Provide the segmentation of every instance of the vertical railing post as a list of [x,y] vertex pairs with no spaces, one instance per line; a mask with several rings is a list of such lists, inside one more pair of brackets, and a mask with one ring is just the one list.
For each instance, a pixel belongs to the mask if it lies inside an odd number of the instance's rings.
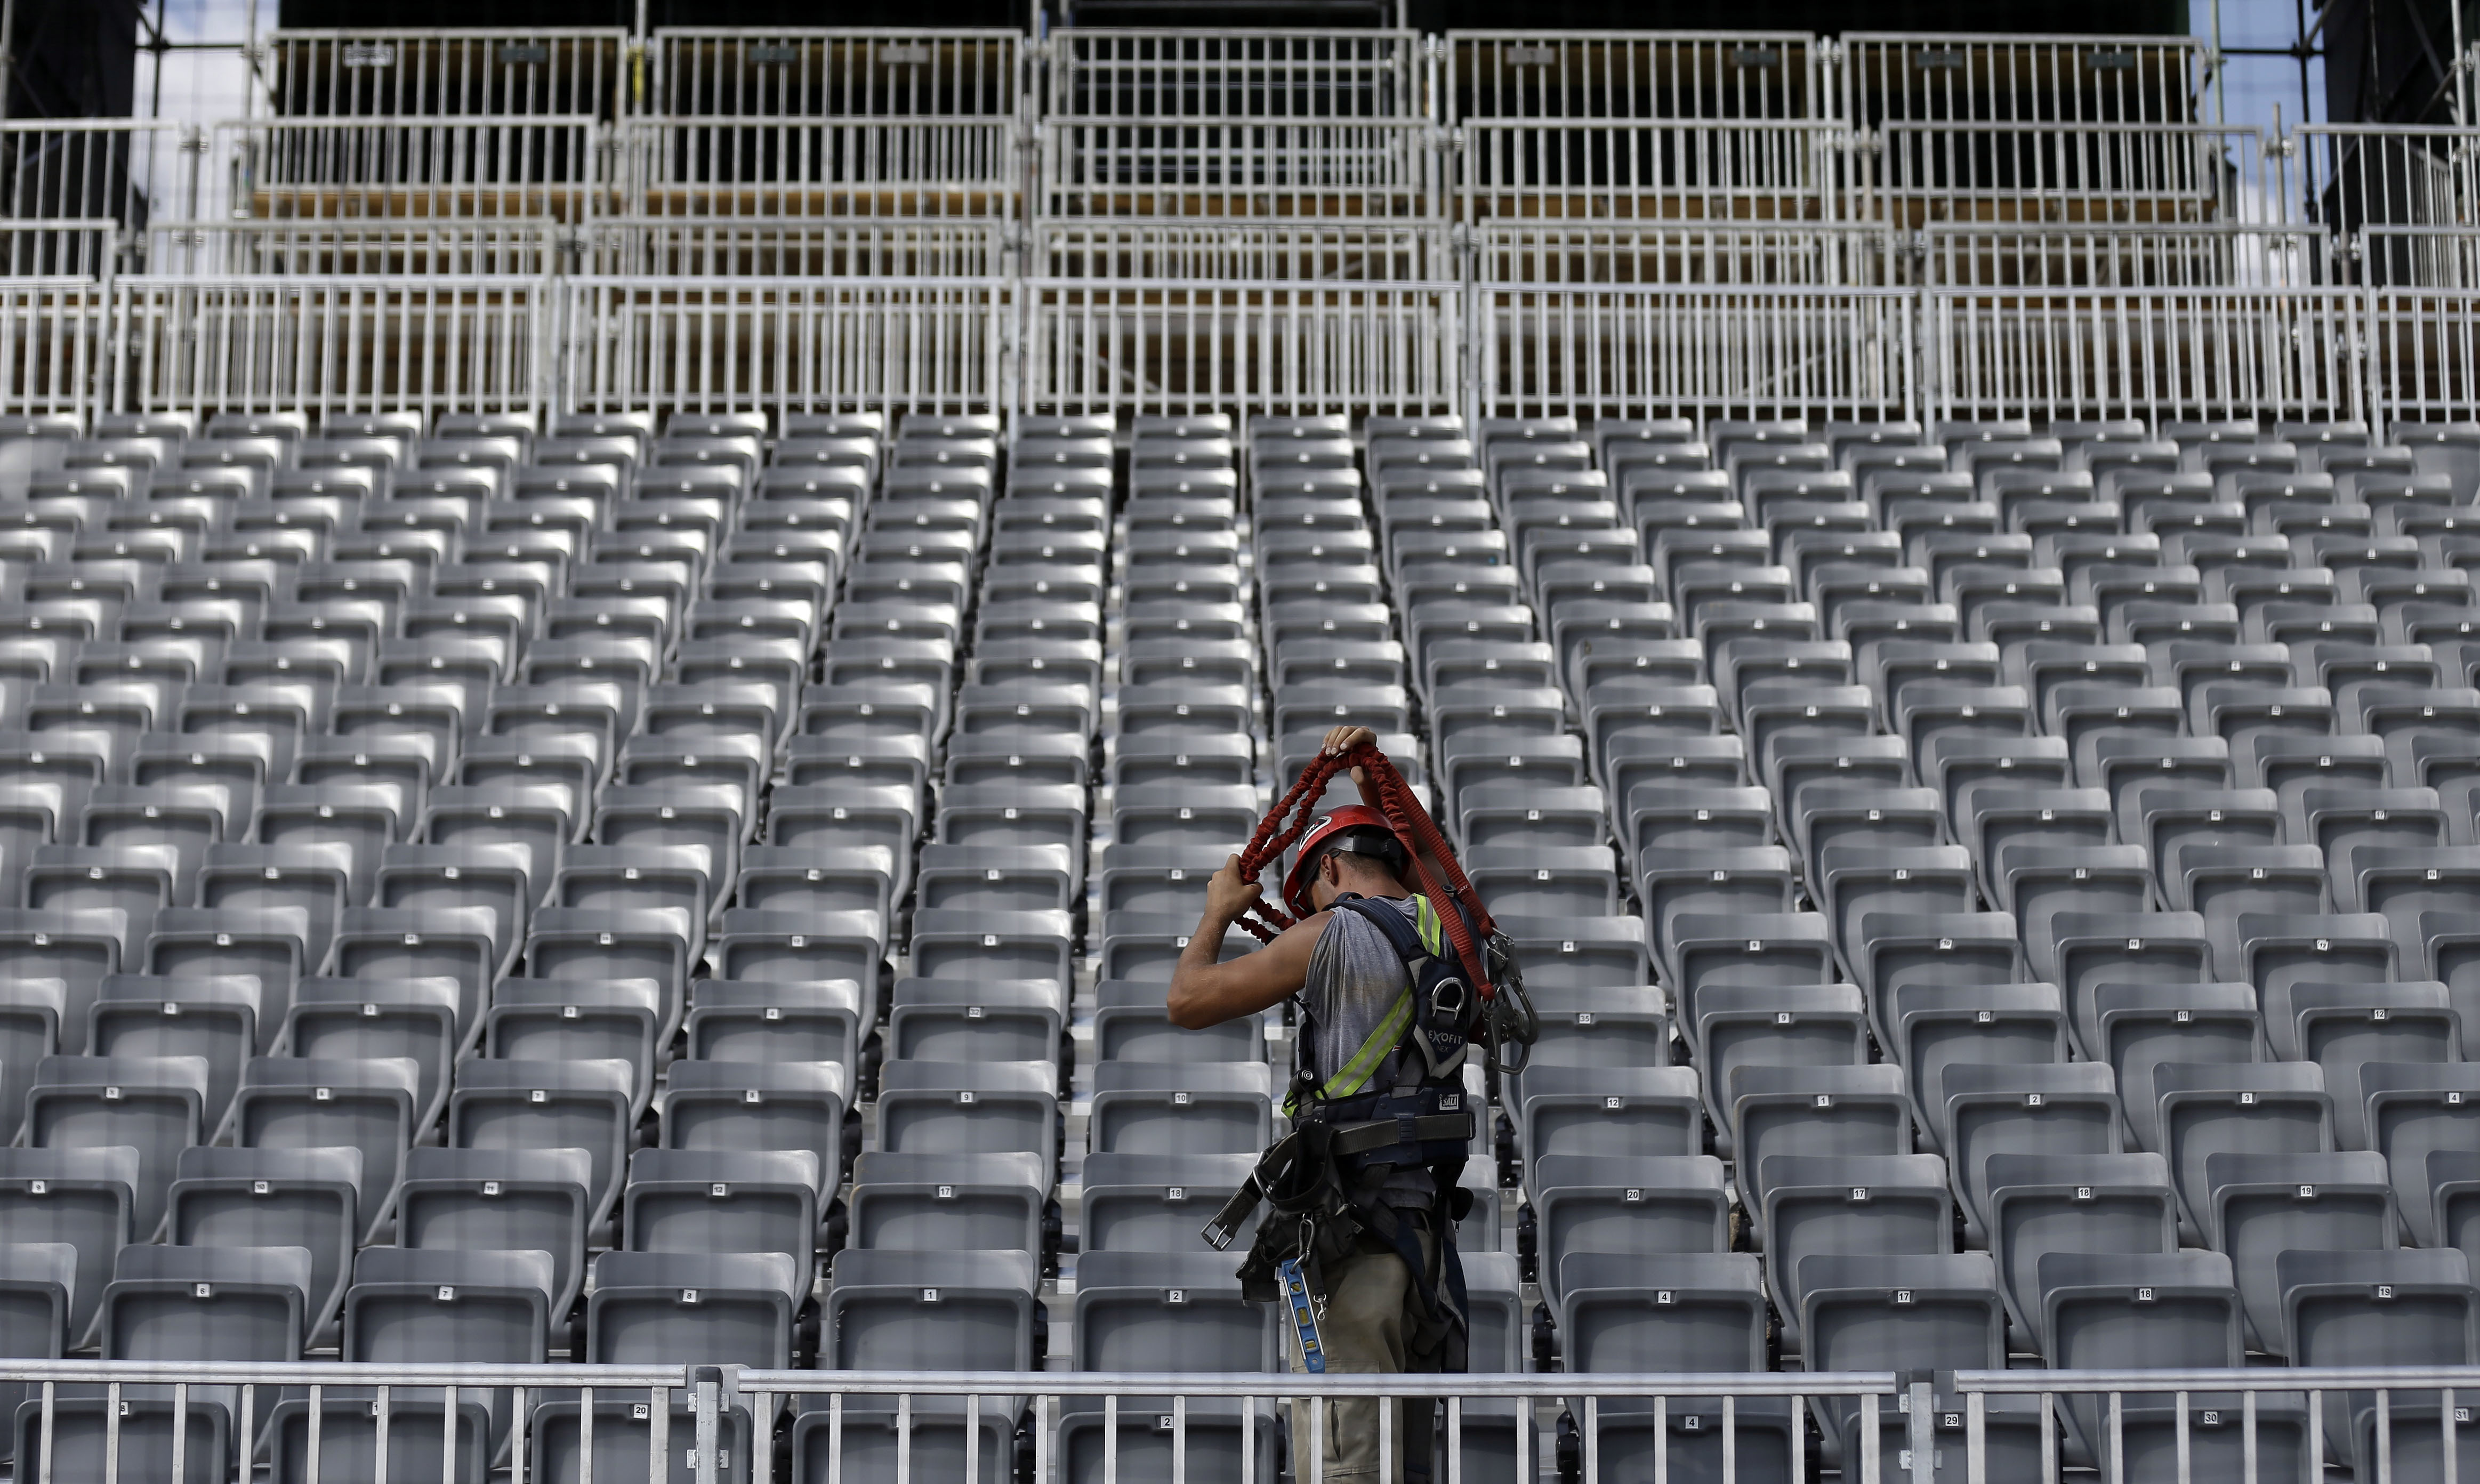
[[718,1415],[721,1399],[721,1370],[718,1367],[705,1366],[693,1369],[694,1443],[695,1452],[693,1475],[696,1484],[719,1484],[718,1452],[722,1431]]
[[1925,1376],[1917,1376],[1909,1383],[1907,1391],[1908,1412],[1907,1443],[1910,1454],[1908,1472],[1909,1484],[1935,1484],[1936,1475],[1933,1390],[1930,1380]]

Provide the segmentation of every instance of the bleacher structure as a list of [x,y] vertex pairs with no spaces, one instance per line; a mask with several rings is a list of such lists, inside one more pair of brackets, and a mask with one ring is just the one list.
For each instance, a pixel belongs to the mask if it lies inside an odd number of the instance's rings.
[[[15,1481],[1279,1482],[1296,1396],[1439,1394],[1442,1484],[1521,1481],[2448,1480],[2480,1476],[2480,594],[2476,130],[2231,129],[2196,116],[2203,55],[2183,39],[1657,34],[677,32],[276,34],[267,115],[239,123],[0,126],[0,1458]],[[1453,1378],[1285,1376],[1275,1323],[1198,1234],[1283,1120],[1287,1013],[1178,1031],[1164,999],[1212,874],[1341,722],[1375,728],[1517,943],[1542,1033],[1523,1070],[1468,1080],[1492,1115],[1464,1180],[1474,1374]]]

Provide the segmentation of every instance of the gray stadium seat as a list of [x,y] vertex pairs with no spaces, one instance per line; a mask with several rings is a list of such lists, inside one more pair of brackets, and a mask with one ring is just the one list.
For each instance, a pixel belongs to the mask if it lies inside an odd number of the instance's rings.
[[23,1138],[29,1148],[84,1151],[128,1147],[136,1153],[130,1228],[133,1236],[151,1239],[164,1215],[167,1194],[180,1151],[204,1140],[202,1111],[209,1084],[208,1064],[198,1057],[119,1058],[55,1056],[41,1060],[28,1091]]
[[1757,1183],[1765,1192],[1759,1221],[1765,1236],[1768,1284],[1785,1314],[1782,1339],[1786,1346],[1801,1343],[1802,1329],[1788,1317],[1805,1309],[1804,1264],[1816,1257],[1934,1255],[1952,1251],[1953,1218],[1945,1162],[1931,1155],[1814,1157],[1795,1155],[1769,1155]]
[[2205,1164],[2214,1154],[2280,1155],[2327,1153],[2336,1149],[2332,1099],[2327,1095],[2320,1068],[2303,1063],[2164,1063],[2153,1069],[2161,1149],[2181,1199],[2183,1230],[2202,1236],[2210,1192]]
[[1088,1128],[1089,1147],[1095,1152],[1156,1155],[1244,1154],[1263,1149],[1271,1139],[1275,1080],[1272,1068],[1259,1062],[1153,1063],[1113,1060],[1094,1066]]
[[[79,1262],[79,1252],[68,1243],[52,1241],[14,1241],[0,1245],[0,1352],[13,1359],[59,1359],[68,1342],[69,1323],[75,1307]],[[12,1417],[32,1389],[26,1382],[0,1387],[0,1404],[6,1404]],[[9,1446],[15,1445],[13,1427]]]
[[[2289,1355],[2304,1366],[2469,1366],[2480,1357],[2480,1298],[2461,1251],[2390,1250],[2387,1251],[2286,1251],[2272,1259]],[[2392,1468],[2418,1477],[2442,1477],[2437,1406],[2414,1393],[2392,1396]],[[2377,1406],[2372,1392],[2329,1390],[2322,1394],[2328,1440],[2350,1439],[2347,1453],[2362,1478],[2374,1477],[2379,1471],[2367,1417]]]
[[5,1216],[13,1243],[58,1243],[71,1249],[77,1261],[66,1318],[66,1343],[74,1348],[87,1343],[116,1254],[134,1240],[135,1193],[142,1178],[139,1151],[129,1145],[69,1149],[0,1148],[0,1216]]
[[806,1291],[823,1206],[818,1158],[810,1151],[693,1151],[640,1149],[631,1155],[620,1215],[621,1243],[631,1251],[708,1253],[767,1252],[788,1255],[795,1262],[796,1291]]
[[1907,1153],[1911,1140],[1909,1107],[1899,1069],[1890,1066],[1787,1067],[1750,1064],[1736,1068],[1726,1090],[1735,1183],[1744,1209],[1763,1210],[1765,1161],[1779,1154],[1825,1157]]
[[2433,1208],[2428,1164],[2436,1153],[2473,1147],[2473,1119],[2480,1116],[2480,1068],[2467,1062],[2451,1064],[2376,1062],[2362,1063],[2356,1079],[2369,1149],[2384,1158],[2390,1172],[2396,1204],[2408,1245],[2441,1245],[2440,1213]]
[[2204,1214],[2210,1244],[2231,1258],[2252,1348],[2286,1356],[2289,1338],[2282,1323],[2282,1293],[2275,1268],[2280,1254],[2295,1249],[2330,1252],[2384,1250],[2392,1246],[2397,1219],[2383,1158],[2367,1153],[2272,1155],[2216,1154],[2206,1160],[2206,1181],[2209,1190]]
[[114,975],[103,981],[90,1014],[89,1045],[100,1057],[196,1057],[206,1063],[209,1075],[201,1127],[211,1132],[220,1125],[245,1060],[259,1048],[259,980],[250,976],[164,976]]
[[304,1343],[321,1344],[336,1318],[359,1239],[369,1223],[363,1213],[361,1153],[353,1147],[270,1149],[194,1147],[181,1152],[168,1198],[167,1241],[177,1246],[299,1247],[309,1253],[312,1267],[304,1315]]
[[1534,1163],[1525,1180],[1537,1224],[1539,1281],[1546,1300],[1558,1302],[1563,1261],[1571,1253],[1720,1252],[1729,1250],[1729,1197],[1721,1163],[1707,1156],[1544,1155]]
[[[1088,1154],[1083,1165],[1080,1205],[1080,1250],[1087,1253],[1116,1250],[1199,1252],[1211,1250],[1199,1233],[1210,1216],[1237,1190],[1254,1164],[1254,1155],[1175,1155]],[[1249,1240],[1260,1214],[1254,1212],[1236,1241]]]

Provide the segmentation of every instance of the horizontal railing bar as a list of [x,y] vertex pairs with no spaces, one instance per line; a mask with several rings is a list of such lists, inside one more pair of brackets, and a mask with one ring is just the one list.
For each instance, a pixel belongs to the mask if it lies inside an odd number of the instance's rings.
[[[856,1372],[743,1369],[736,1378],[740,1392],[903,1395],[1180,1396],[1217,1398],[1424,1395],[1520,1398],[1666,1396],[1847,1396],[1896,1394],[1902,1384],[1894,1372],[1821,1373],[1602,1374],[1574,1373],[1383,1374],[1068,1372]],[[11,1374],[0,1362],[0,1378]]]
[[1892,42],[1932,42],[1949,46],[1976,46],[1994,49],[2038,44],[2070,46],[2096,51],[2137,49],[2202,52],[2203,38],[2176,35],[2030,33],[1874,31],[1846,32],[1840,37],[1847,54],[1856,45]]
[[0,136],[15,134],[96,133],[101,134],[171,133],[194,126],[181,120],[101,117],[97,118],[18,119],[0,120]]
[[319,1386],[336,1388],[387,1385],[422,1387],[469,1386],[545,1388],[685,1387],[694,1368],[614,1365],[289,1362],[284,1363],[87,1361],[83,1360],[0,1359],[0,1381],[60,1384]]
[[511,38],[555,40],[592,39],[628,39],[629,27],[483,27],[459,25],[449,31],[402,26],[382,26],[363,28],[284,28],[269,33],[270,44],[280,46],[290,42],[312,40],[365,40],[376,38],[394,38],[435,42],[454,42],[478,38]]
[[2480,1366],[2373,1368],[2260,1367],[2232,1369],[1966,1370],[1951,1372],[1953,1392],[2017,1394],[2124,1392],[2255,1392],[2467,1390],[2480,1385]]
[[440,114],[436,115],[296,115],[217,119],[209,126],[219,130],[242,130],[343,131],[385,127],[466,130],[498,126],[536,128],[604,128],[607,122],[589,115],[465,115]]

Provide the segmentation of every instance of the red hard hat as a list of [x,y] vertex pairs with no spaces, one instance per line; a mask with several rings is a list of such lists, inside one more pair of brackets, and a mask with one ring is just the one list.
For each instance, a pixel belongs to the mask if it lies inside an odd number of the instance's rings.
[[1282,896],[1295,917],[1307,917],[1313,909],[1306,895],[1314,857],[1325,841],[1337,834],[1354,830],[1376,829],[1395,837],[1393,828],[1381,810],[1365,805],[1346,805],[1317,820],[1298,844],[1293,863],[1284,880]]

